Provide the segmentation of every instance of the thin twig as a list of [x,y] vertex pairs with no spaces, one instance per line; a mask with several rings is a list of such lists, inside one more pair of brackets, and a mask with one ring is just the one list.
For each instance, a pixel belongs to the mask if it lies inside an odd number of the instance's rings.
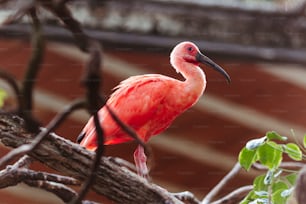
[[2,167],[8,164],[8,163],[17,157],[21,155],[25,154],[31,150],[30,146],[32,145],[29,144],[25,144],[21,146],[15,149],[14,149],[5,155],[6,156],[1,157],[0,162],[0,168],[4,168]]
[[[298,170],[302,168],[305,164],[301,162],[282,162],[279,166],[279,168],[297,169]],[[264,171],[268,170],[268,168],[258,163],[253,163],[252,168],[256,170]]]
[[[77,204],[81,202],[89,190],[94,181],[96,175],[95,174],[99,166],[102,155],[104,151],[104,135],[103,130],[100,124],[98,112],[101,106],[100,94],[99,94],[101,79],[100,75],[101,59],[101,48],[98,42],[91,40],[89,44],[90,57],[87,63],[84,76],[82,81],[86,89],[87,101],[88,105],[87,107],[88,111],[93,117],[94,122],[95,126],[95,130],[97,134],[97,147],[95,156],[88,179],[85,181],[77,197],[69,203]],[[102,100],[103,105],[106,103]]]
[[27,177],[27,180],[36,180],[47,181],[52,182],[59,183],[67,185],[80,185],[80,182],[77,180],[71,177],[63,176],[61,175],[44,172],[35,171],[26,169],[20,169],[21,175],[23,174],[26,179]]
[[27,155],[25,155],[19,159],[13,166],[15,166],[17,168],[28,168],[29,166],[33,161],[33,159]]
[[44,52],[44,42],[41,31],[41,25],[39,20],[36,14],[36,10],[34,7],[30,9],[30,15],[32,19],[33,23],[32,47],[32,53],[31,58],[29,61],[26,73],[22,82],[22,90],[21,92],[22,102],[19,107],[19,114],[26,119],[26,127],[30,130],[34,132],[38,131],[39,126],[38,122],[33,119],[32,115],[32,111],[33,89],[39,69],[41,68],[41,63],[43,58]]
[[34,83],[36,82],[36,78],[43,58],[44,50],[44,42],[41,31],[41,25],[39,20],[37,17],[35,8],[32,8],[30,12],[32,18],[33,24],[32,51],[32,55],[29,61],[28,66],[26,73],[22,82],[23,106],[24,110],[22,111],[31,111],[33,105],[32,98]]
[[207,204],[211,203],[212,199],[216,196],[225,185],[240,171],[241,167],[239,163],[237,162],[229,173],[224,177],[223,178],[212,190],[208,193],[202,201],[201,204]]
[[1,180],[0,184],[0,188],[5,188],[10,186],[14,186],[21,182],[26,178],[28,178],[22,173],[21,172],[21,167],[23,171],[23,169],[27,168],[32,161],[31,157],[25,156],[21,158],[15,163],[16,164],[6,166],[6,167],[4,170],[0,171],[0,180]]
[[236,204],[244,198],[248,193],[249,192],[253,189],[253,185],[247,185],[249,186],[244,186],[236,189],[230,193],[216,201],[215,201],[210,204]]
[[75,199],[70,202],[70,204],[77,204],[81,202],[84,198],[89,190],[94,181],[96,175],[95,174],[98,169],[100,164],[100,160],[103,154],[104,146],[103,147],[104,142],[103,135],[103,131],[101,127],[99,122],[99,118],[97,113],[95,113],[93,117],[94,117],[94,122],[95,124],[98,141],[98,147],[96,150],[94,161],[91,168],[90,173],[88,176],[88,178],[82,186],[81,190],[80,190],[78,195]]
[[183,191],[185,192],[173,193],[171,194],[180,200],[184,202],[188,202],[188,204],[200,204],[200,202],[194,195],[194,194],[188,191]]
[[11,165],[13,166],[7,166],[5,170],[0,171],[0,177],[1,179],[0,188],[4,188],[6,187],[15,185],[21,182],[28,181],[26,180],[35,181],[46,181],[68,185],[80,185],[79,181],[73,178],[45,172],[35,171],[22,167],[20,168],[15,165]]
[[48,0],[47,3],[43,3],[46,1],[41,0],[40,1],[44,7],[53,13],[57,17],[66,25],[67,29],[69,29],[74,36],[76,43],[82,51],[83,51],[87,52],[89,47],[88,44],[88,36],[84,33],[82,28],[79,22],[73,18],[70,11],[64,3],[50,3]]
[[40,188],[50,192],[56,195],[65,202],[69,202],[71,199],[77,195],[75,191],[70,188],[67,187],[67,186],[57,183],[45,181],[26,180],[23,182],[30,186]]
[[[77,193],[72,189],[64,185],[58,183],[54,183],[46,181],[37,181],[27,180],[23,182],[30,186],[40,188],[52,193],[59,197],[62,200],[66,203],[68,202],[77,196]],[[79,203],[86,204],[99,204],[93,201],[84,200]]]
[[19,1],[15,2],[15,8],[17,9],[16,12],[11,15],[8,16],[2,23],[2,25],[8,25],[18,21],[19,20],[25,15],[29,12],[29,10],[35,6],[35,1],[33,0],[28,0],[26,1]]

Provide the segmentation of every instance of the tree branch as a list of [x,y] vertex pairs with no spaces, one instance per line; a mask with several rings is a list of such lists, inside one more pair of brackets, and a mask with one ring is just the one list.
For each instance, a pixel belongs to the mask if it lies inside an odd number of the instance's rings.
[[70,177],[64,176],[43,172],[37,172],[29,169],[23,168],[19,168],[15,165],[12,166],[7,166],[6,169],[2,170],[0,173],[0,178],[1,182],[0,184],[0,188],[5,188],[5,187],[17,185],[18,183],[27,181],[28,180],[35,182],[33,181],[43,181],[54,182],[63,184],[68,185],[77,185],[81,184],[77,180]]
[[[145,180],[129,170],[121,166],[112,158],[102,157],[96,175],[95,181],[91,189],[117,203],[134,203],[183,203],[164,189],[154,184],[149,183]],[[29,153],[30,156],[50,167],[64,174],[83,181],[89,176],[91,165],[94,158],[94,153],[86,150],[78,145],[67,140],[52,133],[45,138],[39,146]],[[17,116],[12,114],[0,113],[0,140],[4,145],[15,148],[24,144],[31,143],[35,135],[25,130],[23,120]]]
[[239,163],[236,163],[229,173],[224,177],[223,178],[210,192],[206,195],[204,199],[203,199],[201,204],[207,204],[211,203],[212,200],[221,190],[234,176],[236,176],[241,169],[241,167]]
[[253,189],[253,185],[249,185],[247,186],[243,186],[239,188],[236,189],[227,195],[223,197],[218,200],[211,203],[212,204],[233,204],[238,203]]

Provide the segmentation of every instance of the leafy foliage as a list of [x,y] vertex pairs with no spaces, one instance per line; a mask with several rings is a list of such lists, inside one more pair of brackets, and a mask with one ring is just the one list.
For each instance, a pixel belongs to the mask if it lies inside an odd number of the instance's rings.
[[[238,159],[241,166],[248,171],[256,161],[267,168],[267,173],[256,177],[253,182],[253,189],[244,199],[240,204],[266,204],[270,203],[285,204],[288,198],[293,192],[297,176],[297,172],[288,171],[280,167],[284,155],[286,155],[293,160],[300,161],[303,159],[303,154],[299,146],[294,143],[286,143],[287,137],[282,136],[274,131],[266,132],[266,136],[256,139],[250,140],[240,152]],[[303,141],[304,149],[306,146],[306,134]]]

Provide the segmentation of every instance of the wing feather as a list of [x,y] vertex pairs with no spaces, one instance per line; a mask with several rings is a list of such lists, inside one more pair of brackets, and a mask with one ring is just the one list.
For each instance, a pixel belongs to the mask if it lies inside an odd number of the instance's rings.
[[[133,76],[121,82],[118,86],[114,88],[115,90],[107,102],[107,104],[117,115],[121,120],[138,132],[139,136],[145,139],[148,130],[150,131],[149,121],[153,119],[160,107],[164,105],[164,101],[175,79],[170,78],[162,75],[154,74],[148,74],[150,75]],[[116,144],[132,140],[132,138],[125,134],[112,119],[106,108],[104,107],[99,110],[100,121],[105,133],[105,144]],[[96,134],[95,134],[93,121],[91,118],[83,130],[86,134],[81,143],[84,146],[91,149],[95,149]],[[156,133],[151,131],[151,134]]]
[[141,126],[147,122],[155,111],[165,98],[168,92],[171,87],[168,81],[174,81],[171,78],[160,75],[155,74],[146,75],[138,76],[131,77],[121,82],[116,88],[116,90],[111,96],[107,103],[123,120],[135,128],[137,128],[137,126]]

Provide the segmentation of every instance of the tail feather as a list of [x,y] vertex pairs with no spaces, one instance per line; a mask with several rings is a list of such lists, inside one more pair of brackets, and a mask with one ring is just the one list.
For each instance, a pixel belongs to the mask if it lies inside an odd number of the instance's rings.
[[81,142],[84,138],[86,134],[86,133],[82,131],[77,138],[76,142],[78,143],[82,143]]

